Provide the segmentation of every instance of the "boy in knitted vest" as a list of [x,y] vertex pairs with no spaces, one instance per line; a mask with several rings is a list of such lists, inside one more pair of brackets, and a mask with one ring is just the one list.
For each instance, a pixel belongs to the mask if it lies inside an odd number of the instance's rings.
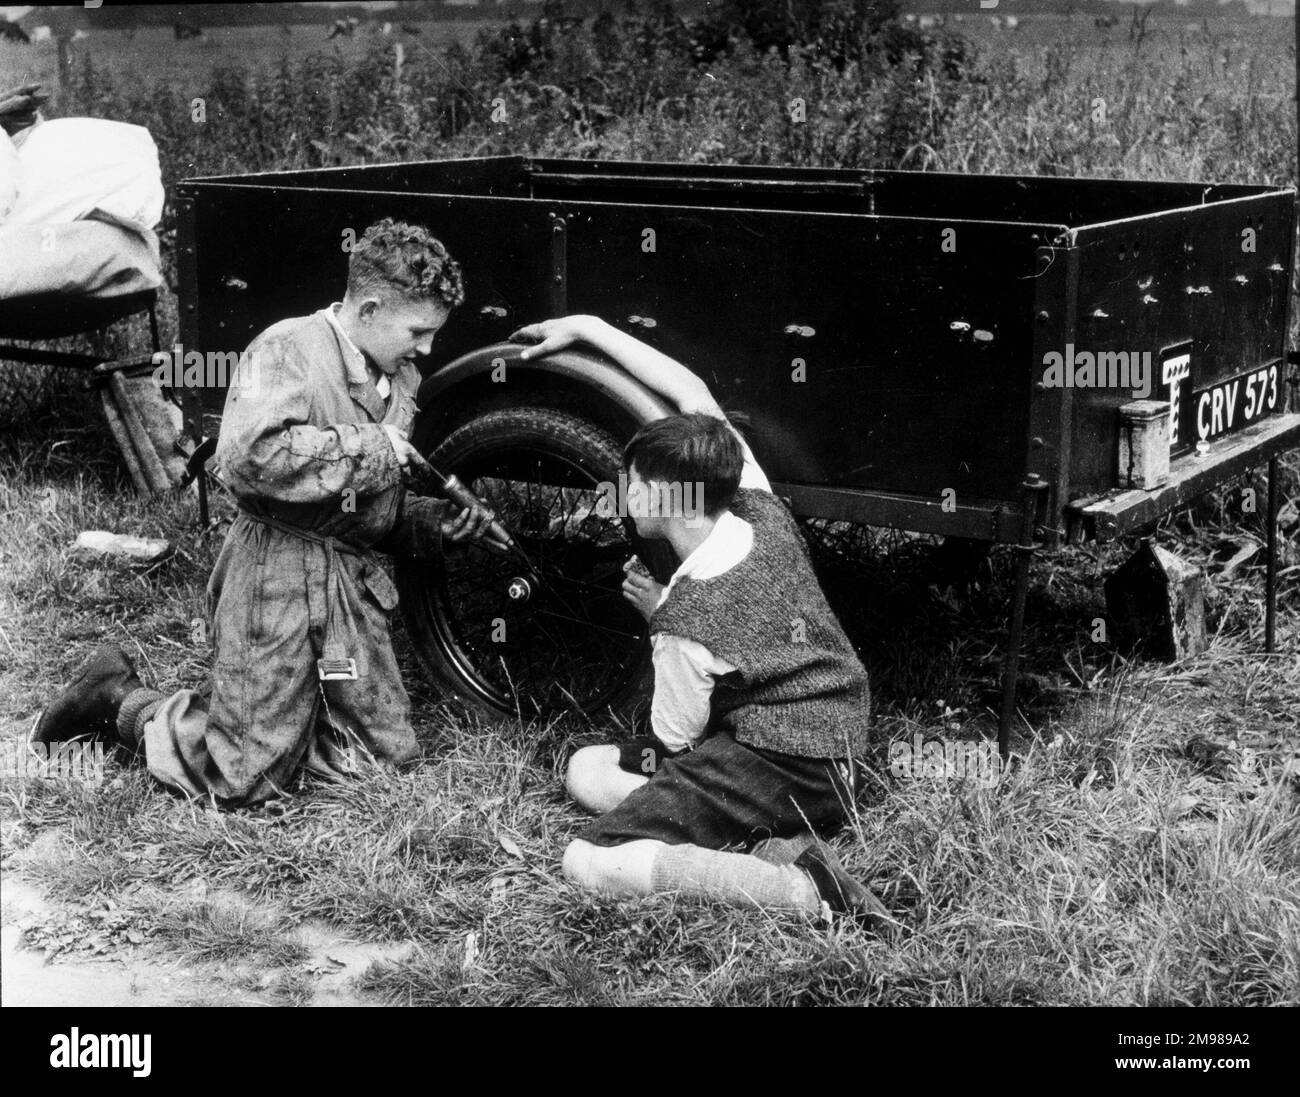
[[[795,522],[702,380],[680,364],[593,316],[570,316],[522,328],[512,339],[533,344],[521,356],[535,359],[580,342],[607,355],[682,413],[646,425],[631,440],[623,456],[628,475],[628,508],[640,536],[668,540],[681,564],[664,587],[630,561],[622,592],[650,621],[655,679],[649,739],[580,749],[569,762],[565,785],[578,804],[599,815],[564,852],[563,869],[569,880],[604,893],[635,896],[671,892],[746,905],[820,913],[824,904],[880,928],[890,915],[868,889],[850,877],[819,837],[840,828],[855,797],[855,760],[866,746],[870,698],[867,675],[817,583]],[[703,508],[681,506],[683,501],[702,491]]]

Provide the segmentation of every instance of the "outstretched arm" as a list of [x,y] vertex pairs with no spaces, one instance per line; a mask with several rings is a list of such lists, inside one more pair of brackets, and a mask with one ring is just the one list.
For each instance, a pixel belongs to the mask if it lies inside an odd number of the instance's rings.
[[[682,413],[700,412],[726,421],[741,443],[746,458],[740,486],[770,491],[770,485],[746,441],[735,429],[703,380],[682,364],[595,316],[573,315],[526,326],[511,334],[511,341],[533,343],[520,353],[524,360],[541,357],[580,343],[589,345],[610,357],[637,380],[666,399]],[[625,582],[625,593],[641,609],[645,591],[628,590]]]
[[511,341],[534,343],[520,354],[526,360],[553,353],[578,343],[584,343],[610,357],[642,384],[661,395],[683,413],[701,412],[725,419],[724,414],[703,380],[685,366],[634,337],[615,328],[596,316],[573,315],[526,326],[511,335]]

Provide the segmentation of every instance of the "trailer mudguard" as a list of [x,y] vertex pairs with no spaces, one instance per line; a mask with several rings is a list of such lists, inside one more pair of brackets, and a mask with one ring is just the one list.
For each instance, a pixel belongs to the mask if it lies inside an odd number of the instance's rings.
[[527,345],[508,342],[501,342],[475,350],[446,364],[423,381],[417,395],[417,405],[422,411],[459,386],[477,378],[486,378],[505,387],[513,373],[523,373],[531,377],[547,377],[581,385],[602,401],[625,414],[638,425],[674,414],[676,410],[661,397],[635,379],[608,357],[590,351],[571,348],[537,359],[521,360],[520,353]]

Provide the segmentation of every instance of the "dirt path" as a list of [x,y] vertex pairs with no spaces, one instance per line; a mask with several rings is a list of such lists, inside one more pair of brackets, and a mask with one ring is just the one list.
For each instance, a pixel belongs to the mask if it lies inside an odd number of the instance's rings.
[[[9,872],[0,885],[0,1006],[249,1005],[377,1005],[376,999],[356,993],[355,980],[374,960],[397,957],[410,946],[351,941],[324,924],[308,923],[295,934],[310,952],[307,959],[274,977],[247,963],[189,963],[169,958],[161,946],[118,947],[101,956],[46,960],[46,953],[23,942],[25,932],[44,923],[65,909],[45,898],[38,889]],[[286,978],[293,978],[294,996],[285,994]],[[222,902],[243,903],[238,896],[221,896]]]

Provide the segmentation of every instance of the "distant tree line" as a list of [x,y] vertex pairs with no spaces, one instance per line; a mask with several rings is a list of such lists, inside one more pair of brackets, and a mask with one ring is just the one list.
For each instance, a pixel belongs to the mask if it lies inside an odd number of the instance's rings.
[[718,28],[739,27],[755,41],[786,41],[810,30],[814,37],[830,28],[863,26],[872,30],[900,13],[999,15],[1115,15],[1127,21],[1134,6],[1151,7],[1153,15],[1171,14],[1184,19],[1210,17],[1249,18],[1247,0],[1190,0],[1186,5],[1164,0],[1140,6],[1120,0],[1000,0],[996,9],[981,9],[977,0],[712,0],[542,0],[484,0],[477,4],[450,4],[443,0],[413,0],[375,9],[356,4],[326,7],[295,3],[198,3],[181,6],[161,4],[103,4],[98,7],[36,7],[16,22],[25,28],[47,24],[55,31],[102,28],[116,30],[179,24],[202,26],[328,25],[336,20],[353,18],[361,22],[411,23],[452,20],[515,19],[543,16],[580,19],[642,14],[667,7],[676,16]]
[[539,10],[542,0],[512,0],[505,6],[494,3],[451,5],[435,1],[431,2],[393,4],[385,8],[370,8],[357,4],[324,7],[298,3],[198,3],[181,5],[105,3],[96,8],[72,7],[36,7],[17,21],[25,27],[48,25],[57,33],[64,29],[124,29],[181,24],[214,27],[225,26],[328,25],[339,19],[355,18],[360,21],[416,23],[432,20],[480,20],[502,16],[513,6],[521,12]]
[[977,0],[900,0],[900,10],[907,13],[997,15],[1065,15],[1071,12],[1084,16],[1114,15],[1127,22],[1134,7],[1152,9],[1152,15],[1158,19],[1163,15],[1187,19],[1201,19],[1207,17],[1242,19],[1251,17],[1250,9],[1245,0],[1192,0],[1182,5],[1170,0],[1156,0],[1152,3],[1136,4],[1119,0],[999,0],[996,9],[981,9]]

